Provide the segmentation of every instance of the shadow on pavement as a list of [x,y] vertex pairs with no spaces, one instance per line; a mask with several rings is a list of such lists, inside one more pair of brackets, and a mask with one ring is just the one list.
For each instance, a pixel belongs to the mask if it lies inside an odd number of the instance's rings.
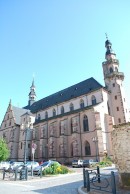
[[78,194],[78,188],[82,185],[83,181],[78,181],[76,182],[70,183],[62,185],[55,186],[42,189],[32,190],[32,191],[36,193],[49,194]]

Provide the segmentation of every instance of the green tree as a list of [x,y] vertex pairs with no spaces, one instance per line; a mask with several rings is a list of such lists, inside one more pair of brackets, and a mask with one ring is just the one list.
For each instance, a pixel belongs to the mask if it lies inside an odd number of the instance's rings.
[[0,161],[4,161],[8,159],[10,154],[9,150],[5,141],[2,137],[0,140]]

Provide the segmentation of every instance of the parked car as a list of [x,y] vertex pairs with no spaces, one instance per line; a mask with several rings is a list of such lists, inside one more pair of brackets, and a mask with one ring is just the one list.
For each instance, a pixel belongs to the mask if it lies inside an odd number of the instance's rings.
[[82,167],[83,165],[83,160],[81,159],[74,159],[72,162],[72,167]]
[[32,167],[34,170],[34,168],[39,166],[39,163],[35,161],[28,161],[26,164],[27,169],[28,167],[28,172],[29,170],[30,172]]
[[10,162],[6,161],[2,161],[1,163],[0,161],[0,169],[8,169],[10,166]]
[[45,162],[44,162],[40,165],[36,167],[33,169],[33,173],[36,175],[40,175],[41,169],[43,172],[44,169],[50,167],[52,164],[57,163],[57,165],[61,165],[59,162],[50,160]]
[[19,173],[20,171],[21,170],[23,166],[27,167],[29,172],[30,170],[31,172],[31,168],[33,168],[33,169],[38,166],[39,166],[39,163],[34,161],[27,161],[25,165],[24,164],[24,162],[14,162],[11,166],[12,169],[16,170],[16,168]]
[[14,170],[18,169],[16,170],[20,171],[20,170],[24,164],[24,162],[12,162],[10,165],[10,167]]
[[83,160],[83,167],[85,167],[89,168],[98,163],[98,162],[95,161],[97,160],[89,159],[87,160]]

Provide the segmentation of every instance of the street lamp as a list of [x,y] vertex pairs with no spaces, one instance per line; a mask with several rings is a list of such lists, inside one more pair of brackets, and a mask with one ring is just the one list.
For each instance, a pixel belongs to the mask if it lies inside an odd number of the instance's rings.
[[28,129],[30,132],[33,128],[33,126],[34,125],[30,124],[31,125],[27,124],[25,130],[25,141],[24,154],[24,165],[26,165],[27,155],[27,141],[28,133]]
[[96,161],[98,161],[98,143],[97,145],[98,141],[98,138],[97,137],[93,137],[92,140],[95,144],[96,156]]

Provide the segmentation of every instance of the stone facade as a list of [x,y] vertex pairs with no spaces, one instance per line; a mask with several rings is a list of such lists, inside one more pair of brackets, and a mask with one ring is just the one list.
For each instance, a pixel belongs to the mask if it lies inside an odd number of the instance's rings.
[[121,185],[124,186],[129,186],[130,188],[130,123],[126,123],[128,124],[124,124],[115,126],[112,132],[112,137],[113,153],[114,161],[119,171],[121,180]]

